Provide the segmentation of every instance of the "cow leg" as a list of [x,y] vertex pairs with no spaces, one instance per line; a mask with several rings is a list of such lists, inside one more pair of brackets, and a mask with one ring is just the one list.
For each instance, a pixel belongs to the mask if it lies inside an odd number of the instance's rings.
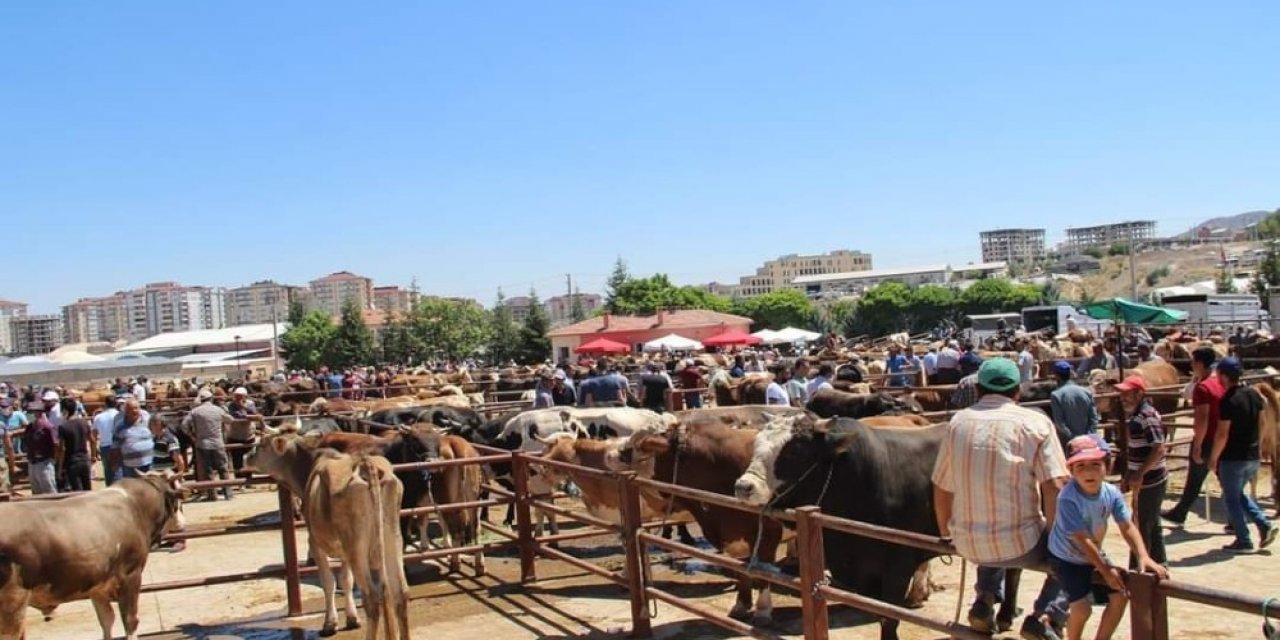
[[[864,594],[874,598],[878,597],[891,604],[903,606],[912,579],[916,570],[919,566],[916,559],[909,557],[905,557],[887,564],[883,574],[879,576],[879,595],[874,590]],[[881,618],[881,640],[898,640],[898,631],[899,621],[891,618]]]
[[118,593],[118,599],[120,614],[126,634],[126,640],[137,640],[137,630],[139,623],[138,606],[142,578],[142,574],[140,570],[135,574],[127,576],[122,580]]
[[92,602],[100,625],[102,629],[104,640],[112,640],[113,636],[112,632],[115,621],[115,615],[110,598],[105,596],[93,597]]
[[[365,640],[377,640],[378,631],[382,618],[383,609],[385,602],[385,593],[382,586],[386,576],[375,574],[370,570],[367,557],[353,558],[351,572],[360,588],[362,593],[365,616]],[[365,554],[354,554],[361,557]]]
[[[346,629],[354,629],[360,627],[360,622],[355,601],[353,571],[345,562],[340,575],[344,592],[344,608],[346,616]],[[334,617],[336,623],[336,611]]]
[[931,593],[931,569],[930,562],[927,561],[918,567],[912,579],[905,601],[908,608],[921,608],[928,599]]
[[747,620],[750,616],[752,605],[752,583],[751,579],[743,577],[738,580],[737,597],[735,603],[729,613],[730,617],[737,620]]
[[[25,611],[29,603],[30,592],[19,586],[15,575],[10,580],[0,584],[0,638],[20,640],[25,640]],[[0,576],[11,567],[0,566]]]
[[[325,601],[325,611],[323,624],[319,635],[324,638],[336,634],[336,617],[337,619],[334,577],[328,557],[326,553],[316,548],[314,538],[309,544],[311,557],[317,568]],[[344,580],[347,597],[350,597],[350,584]]]
[[756,602],[755,612],[752,618],[753,625],[763,627],[768,627],[772,626],[773,622],[772,614],[773,606],[771,595],[771,585],[768,583],[763,583],[759,596]]

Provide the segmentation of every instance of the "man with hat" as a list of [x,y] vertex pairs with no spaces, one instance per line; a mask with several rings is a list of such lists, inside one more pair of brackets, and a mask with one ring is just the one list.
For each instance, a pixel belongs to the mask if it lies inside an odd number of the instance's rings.
[[[227,454],[225,448],[225,435],[233,420],[232,416],[220,406],[212,402],[213,394],[207,387],[198,392],[197,399],[199,404],[183,419],[182,429],[194,435],[197,464],[197,475],[200,480],[212,479],[215,475],[220,479],[230,479]],[[226,500],[232,499],[232,491],[230,486],[223,488],[223,494]],[[212,501],[216,498],[212,489],[205,492],[206,501]]]
[[[1014,615],[1012,597],[1004,603],[1005,580],[1016,576],[1007,570],[1048,567],[1047,535],[1055,517],[1058,493],[1069,476],[1053,424],[1043,412],[1018,406],[1020,373],[1015,363],[1003,357],[984,362],[977,373],[978,403],[953,415],[942,442],[932,477],[937,521],[942,538],[952,538],[959,554],[978,565],[976,595],[968,616],[969,625],[982,633],[1011,629]],[[1051,574],[1046,578],[1032,611],[1022,623],[1021,638],[1058,640],[1067,615],[1065,592]],[[994,603],[1004,602],[997,617]]]
[[[1152,559],[1162,564],[1167,563],[1160,517],[1161,507],[1167,484],[1166,451],[1167,437],[1162,418],[1146,397],[1147,385],[1145,378],[1139,374],[1132,374],[1114,388],[1120,393],[1121,404],[1129,417],[1126,424],[1127,435],[1127,467],[1123,487],[1127,491],[1137,492],[1136,510],[1139,532]],[[1137,569],[1137,557],[1131,555],[1130,569]]]
[[1061,360],[1055,363],[1053,371],[1058,385],[1050,394],[1051,412],[1060,443],[1065,451],[1067,443],[1077,436],[1093,434],[1098,430],[1100,419],[1094,396],[1090,390],[1074,383],[1072,379],[1073,371],[1069,363]]
[[[228,429],[224,438],[227,444],[250,445],[255,442],[254,424],[261,424],[261,416],[253,400],[249,398],[247,388],[240,386],[233,389],[231,402],[227,404],[225,409],[235,420]],[[230,451],[230,457],[231,467],[234,472],[241,472],[247,448],[237,447]]]
[[576,391],[564,370],[558,369],[552,374],[552,397],[554,406],[574,406],[577,401]]
[[28,427],[23,439],[28,460],[28,471],[33,495],[53,494],[57,492],[55,459],[58,442],[58,426],[62,423],[61,414],[57,412],[59,397],[54,390],[45,390],[41,396],[41,408],[35,422]]
[[1245,485],[1256,477],[1260,464],[1260,440],[1259,419],[1265,404],[1258,391],[1251,386],[1239,384],[1244,370],[1238,357],[1230,357],[1221,361],[1217,368],[1217,374],[1225,391],[1220,408],[1220,417],[1208,466],[1217,469],[1230,521],[1236,540],[1223,549],[1233,553],[1251,553],[1255,550],[1250,536],[1248,523],[1257,526],[1261,549],[1270,546],[1277,538],[1277,531],[1253,499],[1245,493]]

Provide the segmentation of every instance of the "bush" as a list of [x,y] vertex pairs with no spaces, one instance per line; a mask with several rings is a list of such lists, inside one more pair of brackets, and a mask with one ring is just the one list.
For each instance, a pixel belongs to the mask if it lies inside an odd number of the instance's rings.
[[1108,248],[1108,256],[1117,256],[1128,255],[1129,251],[1129,246],[1125,243],[1115,243]]
[[1148,273],[1145,279],[1146,285],[1149,287],[1154,287],[1161,279],[1166,277],[1170,274],[1170,270],[1168,266],[1161,266]]
[[1085,255],[1087,255],[1096,259],[1100,259],[1104,257],[1104,251],[1099,247],[1090,247],[1081,252]]

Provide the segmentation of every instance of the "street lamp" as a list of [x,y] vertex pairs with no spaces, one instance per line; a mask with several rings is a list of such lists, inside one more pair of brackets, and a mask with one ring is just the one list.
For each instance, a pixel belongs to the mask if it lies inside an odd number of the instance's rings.
[[234,335],[236,354],[237,367],[237,371],[241,373],[241,350],[240,345],[241,335]]

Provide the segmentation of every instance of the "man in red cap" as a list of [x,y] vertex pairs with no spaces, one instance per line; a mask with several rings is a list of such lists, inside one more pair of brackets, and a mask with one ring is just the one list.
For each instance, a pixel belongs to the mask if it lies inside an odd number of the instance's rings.
[[[1123,486],[1126,491],[1137,491],[1136,512],[1137,524],[1143,543],[1153,560],[1162,564],[1167,563],[1160,518],[1160,513],[1168,478],[1166,466],[1166,432],[1160,415],[1146,398],[1147,384],[1143,376],[1135,374],[1129,376],[1114,388],[1119,391],[1122,404],[1129,417],[1127,424],[1128,441],[1127,452],[1127,468]],[[1138,558],[1131,553],[1130,569],[1138,569]]]

